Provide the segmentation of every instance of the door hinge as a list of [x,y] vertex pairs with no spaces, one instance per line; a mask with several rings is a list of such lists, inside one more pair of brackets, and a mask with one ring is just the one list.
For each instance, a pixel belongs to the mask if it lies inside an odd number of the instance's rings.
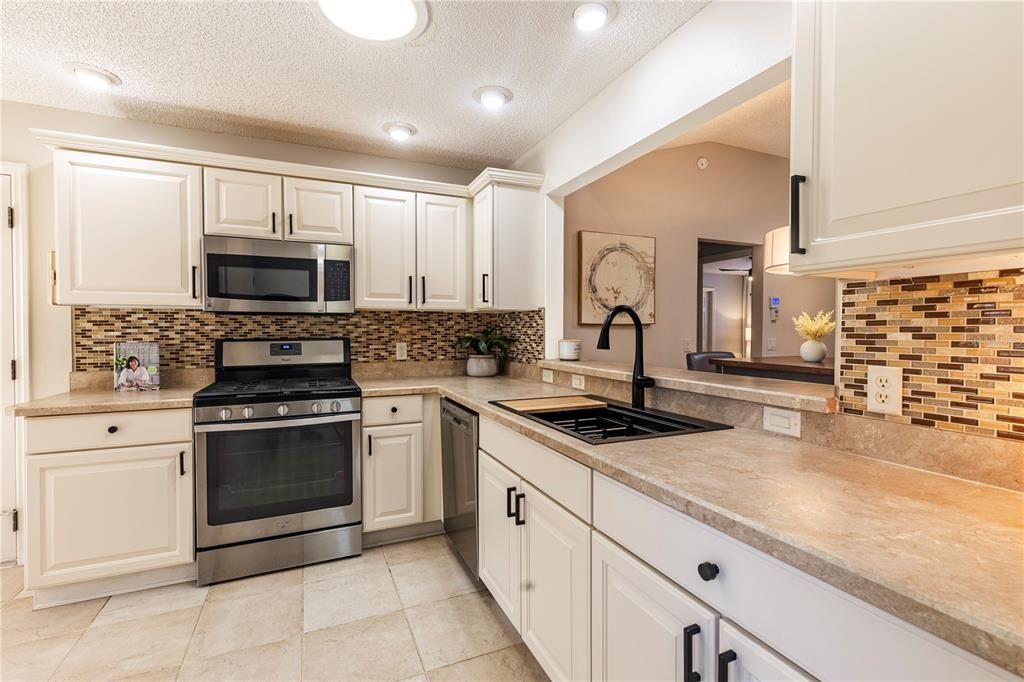
[[10,364],[10,377],[12,381],[17,379],[16,360],[11,359]]
[[13,230],[14,224],[14,211],[13,207],[8,206],[7,211],[8,227]]
[[19,510],[15,508],[13,509],[1,511],[0,515],[10,515],[12,518],[12,528],[13,532],[17,532],[19,528]]

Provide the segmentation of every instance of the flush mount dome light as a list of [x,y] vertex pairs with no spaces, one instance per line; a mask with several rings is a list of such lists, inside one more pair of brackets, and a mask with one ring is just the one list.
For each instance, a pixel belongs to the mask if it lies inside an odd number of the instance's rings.
[[384,129],[392,139],[398,142],[404,142],[417,133],[416,128],[408,124],[402,123],[389,123],[384,126]]
[[612,3],[588,2],[578,6],[573,12],[573,20],[578,30],[582,32],[592,32],[597,30],[604,26],[611,21],[615,14],[616,6]]
[[86,64],[74,62],[68,62],[64,64],[65,70],[73,74],[80,84],[95,90],[106,90],[112,87],[119,86],[122,82],[119,77],[107,70],[94,66]]
[[485,108],[491,110],[499,110],[509,102],[512,98],[512,93],[508,89],[498,86],[484,86],[474,91],[473,98]]
[[318,0],[317,5],[322,16],[334,27],[348,35],[364,41],[378,43],[404,43],[416,38],[425,30],[429,18],[425,0]]

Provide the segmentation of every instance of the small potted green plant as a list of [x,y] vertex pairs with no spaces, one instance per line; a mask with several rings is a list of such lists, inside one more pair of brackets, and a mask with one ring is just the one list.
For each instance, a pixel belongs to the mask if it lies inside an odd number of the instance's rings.
[[464,334],[456,340],[455,345],[457,349],[468,353],[467,366],[467,375],[477,377],[496,376],[499,370],[500,360],[507,357],[512,345],[516,342],[515,338],[498,334],[495,329],[491,328],[472,334]]

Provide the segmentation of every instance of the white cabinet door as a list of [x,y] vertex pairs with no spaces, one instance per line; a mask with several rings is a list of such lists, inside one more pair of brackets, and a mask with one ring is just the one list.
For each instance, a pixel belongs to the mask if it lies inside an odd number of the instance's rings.
[[521,630],[521,554],[519,526],[515,525],[514,517],[515,495],[521,492],[519,477],[481,450],[479,454],[478,475],[478,549],[479,577],[516,629]]
[[697,673],[700,679],[712,681],[717,651],[717,613],[704,606],[640,561],[595,531],[592,536],[592,668],[594,681],[619,681],[638,680],[676,682],[691,682],[690,673]]
[[490,185],[473,198],[473,235],[472,240],[473,262],[472,275],[473,307],[481,309],[493,308],[493,265],[494,261],[493,248],[493,228],[494,186]]
[[812,682],[814,678],[808,676],[776,653],[723,619],[719,624],[719,647],[717,679],[726,682],[754,682],[797,681]]
[[417,194],[416,240],[418,282],[417,307],[421,310],[467,310],[467,223],[468,199],[426,194]]
[[194,166],[56,149],[53,154],[57,264],[56,303],[64,305],[96,305],[202,307],[200,297],[202,218],[201,169]]
[[270,239],[282,239],[284,234],[282,203],[282,178],[278,176],[251,172],[210,168],[204,168],[205,234]]
[[28,456],[27,587],[34,588],[107,577],[193,562],[193,480],[191,443],[168,444]]
[[324,243],[353,244],[353,186],[348,184],[316,180],[284,177],[284,232],[286,240]]
[[423,468],[422,423],[367,428],[363,430],[363,526],[365,531],[379,530],[418,523],[424,520],[423,493]]
[[355,261],[355,304],[357,308],[396,309],[416,309],[414,280],[416,265],[416,207],[415,194],[410,192],[356,186],[354,194]]
[[550,678],[556,680],[590,680],[590,528],[528,483],[522,482],[522,489],[525,495],[519,515],[526,520],[522,528],[522,622],[521,633],[523,640]]
[[793,4],[795,18],[792,93],[792,174],[807,177],[800,190],[799,215],[805,255],[794,255],[789,266],[795,272],[824,272],[924,259],[1024,249],[1024,27],[1024,4],[1017,2],[832,2],[820,0]]

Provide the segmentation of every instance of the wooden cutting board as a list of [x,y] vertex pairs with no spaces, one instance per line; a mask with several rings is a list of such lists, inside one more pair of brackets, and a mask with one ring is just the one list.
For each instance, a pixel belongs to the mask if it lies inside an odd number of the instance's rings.
[[539,413],[576,409],[599,408],[608,406],[605,402],[582,396],[562,396],[557,397],[509,400],[498,402],[504,406],[521,412],[532,413]]

